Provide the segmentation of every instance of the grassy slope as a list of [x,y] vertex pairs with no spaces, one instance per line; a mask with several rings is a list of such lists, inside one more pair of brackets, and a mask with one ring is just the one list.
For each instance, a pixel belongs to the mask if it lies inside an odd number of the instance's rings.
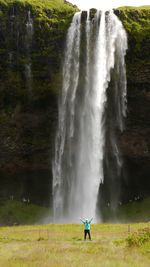
[[[79,267],[83,266],[90,267],[128,267],[126,266],[135,267],[146,267],[150,266],[150,256],[149,258],[150,244],[149,233],[148,229],[149,225],[147,224],[127,225],[104,225],[92,225],[92,236],[93,240],[84,242],[82,239],[83,225],[54,225],[36,226],[14,227],[0,228],[0,267],[14,267],[20,266],[24,267],[28,266],[37,267]],[[137,235],[140,240],[144,240],[141,242],[130,242],[134,241],[135,237],[132,233],[140,229]],[[145,228],[147,232],[147,238],[144,239],[141,229]]]
[[[50,221],[50,212],[51,212],[49,208],[45,208],[37,205],[29,204],[25,204],[21,202],[13,200],[9,200],[5,201],[1,201],[0,204],[0,225],[15,225],[34,224],[41,223],[46,220]],[[148,198],[141,201],[136,201],[120,206],[114,218],[114,215],[109,207],[105,208],[103,211],[103,218],[104,222],[112,222],[113,220],[119,222],[146,222],[150,220],[150,198]]]
[[148,198],[141,201],[137,201],[130,203],[127,204],[121,207],[118,212],[118,217],[120,221],[130,221],[134,222],[139,221],[149,221],[150,219],[150,198]]
[[150,220],[150,208],[149,210],[150,204],[150,198],[147,198],[141,201],[137,201],[129,202],[129,203],[125,205],[121,205],[118,209],[114,217],[113,211],[109,208],[111,207],[105,207],[103,211],[103,217],[104,221],[108,222],[108,221],[112,222],[112,218],[114,218],[114,221],[123,222],[146,222]]
[[8,200],[0,203],[0,225],[4,225],[27,224],[33,224],[42,222],[42,219],[46,217],[50,212],[51,211],[47,208],[42,207],[37,205],[30,204],[26,204],[18,201],[12,200],[14,201]]

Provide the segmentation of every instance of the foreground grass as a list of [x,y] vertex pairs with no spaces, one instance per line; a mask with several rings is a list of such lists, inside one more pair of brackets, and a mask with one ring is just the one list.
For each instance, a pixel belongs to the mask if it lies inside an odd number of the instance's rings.
[[[0,266],[3,267],[24,267],[28,266],[35,267],[50,267],[48,266],[57,267],[74,267],[79,266],[98,267],[96,266],[108,267],[112,266],[117,267],[123,266],[140,267],[146,267],[150,266],[150,247],[149,230],[147,233],[147,238],[143,239],[143,236],[139,237],[143,231],[145,235],[145,230],[141,229],[149,229],[149,224],[148,223],[142,224],[134,224],[130,225],[124,224],[109,225],[111,224],[92,225],[92,241],[83,241],[82,237],[83,227],[82,225],[59,225],[31,226],[5,227],[0,229]],[[134,242],[135,234],[140,238]],[[137,241],[138,240],[143,240],[142,242]]]

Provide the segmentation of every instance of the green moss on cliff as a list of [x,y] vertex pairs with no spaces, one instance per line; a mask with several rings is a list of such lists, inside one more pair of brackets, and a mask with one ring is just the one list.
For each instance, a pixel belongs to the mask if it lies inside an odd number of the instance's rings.
[[131,35],[134,40],[135,45],[135,49],[133,51],[137,52],[141,52],[142,48],[143,42],[147,41],[147,37],[149,41],[150,39],[150,6],[144,6],[140,7],[124,7],[120,8],[117,10],[117,14],[121,20],[129,36],[130,39]]
[[139,83],[146,84],[150,82],[150,80],[149,75],[147,75],[150,70],[150,52],[149,54],[150,48],[150,6],[144,6],[140,7],[122,7],[115,10],[116,15],[119,17],[123,24],[127,32],[128,38],[128,48],[126,60],[127,66],[127,73],[128,83]]
[[[4,16],[6,11],[6,10],[10,10],[12,8],[16,8],[20,12],[25,12],[25,10],[30,9],[31,10],[34,17],[34,18],[40,22],[44,21],[48,25],[46,26],[51,26],[59,24],[64,26],[64,27],[68,24],[68,20],[70,20],[72,16],[77,10],[77,8],[72,5],[68,3],[64,3],[64,1],[62,0],[0,0],[1,11],[0,16]],[[22,17],[23,21],[26,18]]]
[[[0,23],[1,27],[0,32],[0,52],[1,60],[0,65],[1,77],[0,81],[1,85],[0,95],[1,99],[0,107],[3,109],[8,109],[7,104],[3,105],[5,99],[9,100],[8,105],[16,106],[19,98],[23,111],[29,100],[29,104],[35,106],[41,101],[41,107],[48,103],[47,99],[51,99],[51,94],[57,95],[61,80],[60,63],[63,56],[64,44],[65,36],[73,15],[77,10],[77,8],[70,4],[61,0],[0,0]],[[27,23],[29,19],[29,10],[30,12],[30,16],[33,21],[33,31],[32,35],[28,33],[27,27]],[[31,77],[27,77],[31,69]]]
[[26,4],[29,4],[36,9],[38,9],[42,11],[40,12],[44,12],[41,10],[45,9],[46,8],[50,10],[56,10],[60,11],[65,12],[72,10],[73,12],[74,8],[73,5],[69,3],[64,3],[64,0],[0,0],[0,4],[1,3],[6,6],[8,6],[16,4],[21,8],[26,6]]

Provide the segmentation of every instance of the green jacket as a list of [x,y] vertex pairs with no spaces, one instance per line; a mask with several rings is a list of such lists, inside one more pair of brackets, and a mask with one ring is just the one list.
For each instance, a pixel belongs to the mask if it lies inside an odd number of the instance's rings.
[[90,230],[90,226],[93,219],[93,218],[90,220],[84,220],[80,219],[81,221],[84,225],[84,230]]

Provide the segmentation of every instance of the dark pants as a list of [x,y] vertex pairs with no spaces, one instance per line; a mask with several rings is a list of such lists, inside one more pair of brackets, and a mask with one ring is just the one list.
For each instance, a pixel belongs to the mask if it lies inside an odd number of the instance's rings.
[[86,238],[87,234],[88,234],[90,241],[91,239],[91,237],[90,230],[84,230],[84,240],[86,240]]

